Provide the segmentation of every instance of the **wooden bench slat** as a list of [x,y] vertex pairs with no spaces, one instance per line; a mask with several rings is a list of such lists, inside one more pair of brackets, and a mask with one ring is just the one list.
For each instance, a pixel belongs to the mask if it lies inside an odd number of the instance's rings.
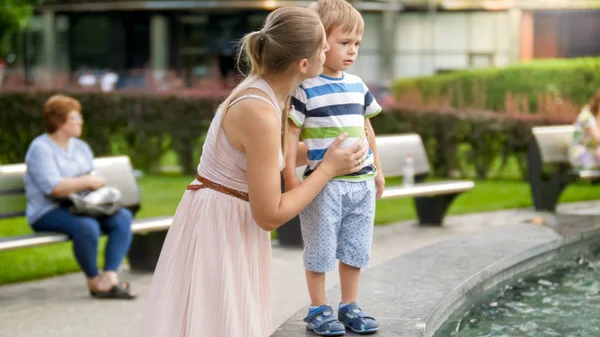
[[0,213],[0,219],[9,219],[17,217],[23,217],[27,214],[26,213],[25,211],[13,211],[15,212]]
[[588,179],[599,178],[600,176],[600,170],[583,170],[579,172],[579,177],[583,179]]
[[[65,242],[69,240],[68,236],[60,233],[50,232],[39,232],[31,234],[18,236],[0,237],[0,252],[20,248],[24,248]],[[133,233],[149,232],[167,230],[171,225],[173,217],[165,217],[161,218],[155,218],[138,220],[133,222],[131,229]]]
[[170,226],[174,217],[165,217],[163,218],[154,218],[145,220],[145,219],[140,220],[133,223],[131,227],[133,233],[137,233],[155,231],[167,230]]
[[0,218],[7,218],[19,216],[25,214],[27,201],[24,192],[20,194],[16,194],[4,195],[0,194]]
[[404,134],[400,135],[377,136],[376,141],[382,168],[386,177],[398,176],[402,176],[404,172],[405,159],[408,154],[413,158],[414,175],[425,174],[429,173],[430,169],[426,152],[421,137],[417,134]]
[[539,148],[541,158],[543,163],[568,163],[568,148],[572,141],[575,128],[571,125],[562,125],[560,126],[554,126],[534,127],[532,131]]
[[68,236],[60,233],[50,232],[45,232],[43,233],[36,233],[28,235],[18,236],[4,237],[0,237],[0,252],[20,248],[24,248],[59,243],[64,242],[69,240]]
[[382,196],[382,199],[402,197],[410,197],[433,196],[443,194],[460,193],[474,188],[475,184],[471,181],[442,181],[440,182],[429,182],[416,184],[410,187],[398,186],[394,186],[386,187]]
[[12,164],[8,165],[4,165],[0,166],[0,191],[14,191],[18,190],[24,192],[24,186],[23,175],[26,168],[26,164]]

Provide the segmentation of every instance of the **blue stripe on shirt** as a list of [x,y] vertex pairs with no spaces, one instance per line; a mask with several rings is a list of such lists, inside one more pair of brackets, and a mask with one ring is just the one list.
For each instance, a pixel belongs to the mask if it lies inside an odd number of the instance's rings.
[[[318,161],[322,160],[327,149],[314,149],[312,150],[308,150],[307,152],[307,156],[308,160],[313,161]],[[369,149],[367,154],[366,159],[369,159],[373,154],[372,150],[370,149]]]
[[336,93],[340,93],[357,92],[362,94],[365,90],[362,83],[330,83],[323,85],[305,89],[306,94],[308,99],[320,96]]
[[307,152],[307,156],[308,160],[317,161],[322,160],[324,155],[327,150],[328,149],[312,149],[314,150],[310,150]]
[[373,102],[374,98],[370,91],[367,91],[365,94],[365,102],[364,106],[365,108],[367,107]]
[[294,108],[297,111],[303,113],[301,114],[306,114],[306,105],[296,98],[292,96],[291,99],[291,104]]
[[308,110],[305,114],[309,117],[328,117],[332,116],[355,115],[364,115],[364,111],[365,107],[361,104],[352,104],[341,104],[324,106],[313,109]]

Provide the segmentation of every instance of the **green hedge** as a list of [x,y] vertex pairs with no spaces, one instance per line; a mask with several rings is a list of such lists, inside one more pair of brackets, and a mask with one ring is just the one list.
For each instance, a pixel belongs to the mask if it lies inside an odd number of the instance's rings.
[[[521,118],[485,112],[481,112],[474,114],[458,112],[415,112],[397,107],[392,109],[387,109],[379,116],[371,120],[377,134],[417,133],[421,136],[434,174],[440,177],[450,176],[473,177],[479,179],[485,179],[492,175],[498,177],[517,177],[525,178],[527,170],[527,162],[526,157],[528,145],[532,138],[531,128],[536,125],[548,125],[557,124],[557,120],[544,118]],[[505,172],[509,166],[510,161],[517,167],[516,172]]]
[[[81,100],[85,122],[83,138],[89,143],[97,156],[125,154],[130,156],[136,168],[151,172],[158,170],[161,159],[166,153],[174,150],[185,173],[195,172],[204,136],[221,98],[191,98],[154,95],[78,92],[68,94]],[[414,112],[398,106],[385,108],[383,113],[372,121],[377,134],[416,132],[423,138],[435,175],[442,176],[459,173],[463,176],[473,176],[484,179],[493,173],[493,164],[500,160],[504,165],[510,158],[515,158],[523,174],[525,167],[524,155],[530,138],[530,129],[533,124],[549,124],[555,121],[542,119],[525,119],[483,112],[473,114],[453,111]],[[43,132],[41,110],[44,102],[52,92],[0,92],[0,106],[4,107],[0,113],[0,164],[23,162],[30,141]]]
[[506,103],[510,96],[524,98],[528,106],[522,109],[531,112],[539,112],[544,109],[540,106],[540,99],[545,96],[553,97],[557,100],[567,100],[579,106],[587,103],[594,91],[600,87],[600,57],[588,58],[548,60],[533,61],[529,63],[518,64],[503,68],[492,68],[469,71],[461,71],[433,76],[399,80],[394,83],[393,88],[394,96],[401,102],[406,100],[415,99],[415,94],[423,100],[412,109],[422,110],[418,105],[430,104],[433,100],[439,102],[446,98],[450,98],[449,105],[455,108],[472,108],[496,111],[505,111],[510,109]]
[[[202,140],[220,99],[210,99],[190,98],[152,94],[128,94],[116,93],[106,94],[95,92],[73,92],[67,94],[81,101],[84,119],[84,130],[83,139],[89,143],[97,156],[120,154],[126,154],[130,156],[136,168],[151,172],[156,170],[162,156],[168,151],[173,150],[177,153],[181,165],[186,173],[194,172],[201,149]],[[25,92],[0,92],[0,164],[23,162],[27,148],[33,138],[44,132],[42,117],[42,108],[45,101],[54,92],[44,92],[29,91]]]

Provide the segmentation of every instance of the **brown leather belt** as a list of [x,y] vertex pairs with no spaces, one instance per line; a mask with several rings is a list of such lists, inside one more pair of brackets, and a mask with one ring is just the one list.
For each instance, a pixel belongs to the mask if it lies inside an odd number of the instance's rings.
[[249,197],[247,193],[236,190],[219,184],[211,181],[196,174],[196,179],[203,184],[191,184],[187,186],[187,190],[198,190],[202,189],[207,188],[241,199],[245,201],[249,201]]

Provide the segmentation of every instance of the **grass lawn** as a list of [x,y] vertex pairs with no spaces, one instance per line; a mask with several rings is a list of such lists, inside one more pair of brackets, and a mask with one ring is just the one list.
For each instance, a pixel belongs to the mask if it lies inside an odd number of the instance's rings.
[[[51,276],[78,271],[71,248],[71,243],[62,244],[5,252],[0,254],[0,284],[4,284]],[[489,180],[476,182],[476,186],[473,190],[459,196],[450,209],[451,214],[488,211],[514,208],[529,207],[532,203],[528,186],[526,182],[515,180]],[[173,176],[147,176],[140,179],[140,186],[142,190],[142,207],[137,218],[172,215],[176,208],[186,186],[192,179],[191,177]],[[415,213],[411,199],[397,199],[393,200],[378,201],[377,207],[376,224],[381,225],[415,218]],[[561,198],[560,202],[600,199],[600,187],[583,183],[569,186]],[[27,234],[31,231],[23,218],[15,220],[0,220],[0,236]],[[399,184],[400,180],[389,180],[388,185]],[[103,239],[100,249],[104,246],[105,238]]]

